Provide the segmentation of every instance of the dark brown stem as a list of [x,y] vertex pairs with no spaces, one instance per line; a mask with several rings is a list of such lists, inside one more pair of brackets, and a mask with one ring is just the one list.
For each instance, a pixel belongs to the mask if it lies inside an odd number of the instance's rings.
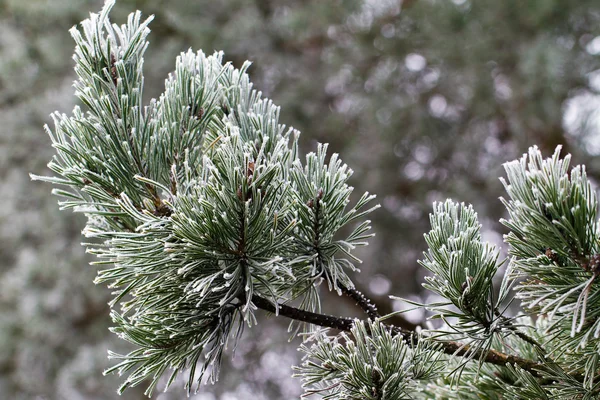
[[528,343],[537,347],[545,353],[545,351],[541,344],[536,340],[530,336],[518,329],[518,327],[514,325],[510,319],[504,316],[495,308],[494,314],[501,319],[505,327],[518,337],[524,341]]
[[339,282],[338,284],[343,294],[349,297],[354,300],[359,307],[366,313],[369,319],[374,320],[380,317],[380,315],[376,307],[365,295],[355,288],[349,288]]
[[508,329],[512,331],[516,336],[529,343],[537,347],[546,353],[540,343],[528,335],[524,333],[517,328],[513,326],[509,326]]
[[[542,365],[534,361],[511,355],[506,354],[493,350],[488,350],[474,349],[470,346],[459,342],[451,341],[438,341],[441,346],[440,350],[446,354],[460,356],[467,356],[475,360],[481,360],[488,363],[501,366],[509,364],[515,364],[531,373],[535,376],[539,375],[537,370],[542,369]],[[307,311],[284,305],[278,305],[278,314],[282,316],[303,322],[347,332],[351,330],[355,320],[348,318],[321,314]],[[276,313],[276,308],[271,302],[257,295],[252,295],[252,301],[255,306],[261,309],[272,313]],[[406,342],[411,344],[415,344],[417,339],[413,332],[411,331],[388,325],[394,334],[401,335]]]
[[[311,312],[285,305],[280,304],[278,307],[278,314],[294,320],[335,329],[342,331],[350,331],[354,323],[354,320],[350,318],[333,316]],[[271,302],[257,295],[252,295],[252,301],[258,308],[272,313],[276,313],[276,308]]]
[[[382,296],[376,296],[370,295],[368,297],[370,302],[374,304],[380,315],[386,315],[386,323],[411,331],[415,331],[419,326],[423,327],[422,325],[411,322],[406,319],[400,314],[393,314],[395,310],[393,308],[389,298]],[[367,293],[366,287],[361,287],[360,282],[354,282],[355,288],[363,293]],[[341,297],[348,300],[355,304],[353,300],[349,297]],[[390,314],[392,314],[391,316],[387,316]]]
[[458,356],[468,356],[475,360],[481,360],[488,363],[501,366],[504,366],[508,364],[516,365],[529,372],[534,376],[539,376],[538,370],[543,370],[543,365],[531,360],[526,359],[516,356],[510,355],[494,350],[488,350],[474,349],[470,346],[459,342],[449,341],[451,342],[442,342],[442,350],[444,353]]

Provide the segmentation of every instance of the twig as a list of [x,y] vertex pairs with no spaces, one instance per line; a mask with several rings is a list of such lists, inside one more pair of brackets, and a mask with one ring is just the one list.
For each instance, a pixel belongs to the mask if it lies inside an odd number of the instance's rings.
[[[327,315],[303,310],[282,304],[278,304],[278,314],[291,319],[324,327],[336,329],[342,331],[350,331],[354,324],[354,320],[350,318]],[[258,308],[272,313],[276,313],[276,307],[269,301],[257,295],[252,295],[252,301]]]
[[541,344],[536,340],[530,336],[520,330],[514,325],[510,319],[504,316],[496,308],[493,313],[499,318],[500,318],[505,325],[504,326],[518,337],[524,341],[537,347],[545,353],[545,350]]
[[[458,356],[468,356],[473,359],[477,359],[494,365],[505,366],[508,364],[515,364],[535,376],[540,376],[537,371],[544,368],[542,365],[534,361],[492,350],[488,350],[474,349],[470,346],[459,342],[451,341],[439,341],[441,346],[440,350],[446,354]],[[333,329],[349,332],[353,326],[355,320],[350,318],[333,316],[311,312],[280,304],[278,307],[278,314],[295,320]],[[392,331],[395,334],[401,335],[406,342],[414,346],[418,340],[413,331],[402,329],[395,326],[387,325]],[[272,313],[276,313],[276,307],[269,301],[257,295],[252,295],[252,301],[255,306],[261,309]]]
[[361,292],[355,288],[349,288],[339,282],[338,284],[343,294],[349,297],[354,300],[359,307],[366,313],[370,320],[374,320],[380,317],[379,313],[376,306]]

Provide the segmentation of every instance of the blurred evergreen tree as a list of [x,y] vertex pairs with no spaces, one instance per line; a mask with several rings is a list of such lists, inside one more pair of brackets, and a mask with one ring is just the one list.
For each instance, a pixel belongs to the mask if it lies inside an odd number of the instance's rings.
[[[428,228],[427,214],[432,201],[454,196],[474,204],[489,236],[502,229],[491,222],[499,218],[500,164],[522,153],[535,142],[547,153],[562,142],[578,163],[586,163],[590,177],[599,177],[598,128],[581,103],[597,101],[600,42],[600,5],[593,1],[422,1],[268,1],[122,1],[118,3],[112,18],[120,22],[133,7],[157,16],[146,68],[147,97],[162,93],[164,76],[174,68],[172,61],[182,48],[223,49],[237,67],[247,58],[258,62],[250,71],[254,84],[283,107],[281,120],[303,131],[303,150],[313,150],[316,140],[331,143],[332,151],[341,152],[355,171],[356,192],[377,192],[384,207],[373,216],[377,237],[362,255],[364,272],[357,283],[372,295],[419,294],[416,260],[425,246],[422,235]],[[42,172],[51,152],[41,128],[50,110],[69,111],[72,107],[72,43],[65,30],[101,6],[101,1],[31,1],[1,0],[0,7],[0,182],[3,199],[0,209],[0,253],[2,257],[0,307],[0,369],[0,392],[12,398],[113,398],[114,382],[97,374],[108,365],[101,348],[116,348],[106,330],[108,292],[88,286],[96,271],[85,267],[81,248],[75,247],[83,221],[56,215],[54,199],[47,197],[47,188],[28,182],[27,171]],[[235,362],[243,378],[230,374],[217,390],[238,394],[251,393],[268,398],[289,398],[299,391],[290,381],[282,381],[264,344],[258,343],[243,351],[263,352],[260,375],[244,372],[247,361],[243,356]],[[565,112],[579,117],[566,127]]]

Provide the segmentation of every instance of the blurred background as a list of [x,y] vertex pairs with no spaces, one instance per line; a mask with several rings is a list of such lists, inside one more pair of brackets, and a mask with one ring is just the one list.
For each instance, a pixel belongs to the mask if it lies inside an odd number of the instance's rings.
[[[383,207],[372,215],[376,238],[360,253],[364,261],[356,286],[377,300],[383,312],[403,307],[386,299],[392,294],[426,301],[420,287],[425,271],[418,266],[432,202],[448,198],[473,204],[479,213],[485,239],[501,245],[503,229],[497,221],[504,213],[500,202],[502,163],[521,156],[534,143],[548,156],[559,143],[579,163],[585,163],[593,180],[600,179],[600,12],[600,2],[593,0],[439,0],[257,1],[119,0],[111,19],[122,24],[128,13],[140,8],[144,15],[155,14],[145,66],[147,96],[159,96],[166,76],[174,67],[176,54],[187,49],[220,50],[238,67],[247,58],[255,63],[249,71],[255,86],[282,107],[282,122],[302,130],[301,145],[304,152],[315,150],[317,142],[328,142],[356,172],[352,180],[357,193],[374,192]],[[102,0],[0,0],[0,397],[10,399],[114,399],[121,377],[101,375],[107,365],[106,350],[126,351],[128,346],[109,332],[108,288],[92,285],[96,272],[80,245],[84,216],[59,211],[48,185],[30,182],[28,173],[50,174],[45,165],[54,153],[41,126],[51,122],[49,114],[56,110],[69,113],[74,105],[72,43],[67,29],[101,8]],[[261,318],[259,328],[248,331],[233,360],[228,355],[218,385],[205,387],[193,400],[263,400],[299,398],[299,382],[291,378],[291,365],[298,362],[297,342],[288,343],[287,322]],[[325,311],[338,314],[360,315],[349,301],[327,294]],[[184,398],[183,384],[178,382],[166,393],[153,396],[162,400]],[[126,391],[122,399],[143,399],[143,387]],[[415,322],[424,317],[417,311],[408,315]]]

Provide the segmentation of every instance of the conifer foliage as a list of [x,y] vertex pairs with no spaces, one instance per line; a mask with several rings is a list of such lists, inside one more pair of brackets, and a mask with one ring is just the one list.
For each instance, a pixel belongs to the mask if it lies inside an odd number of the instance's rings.
[[[32,178],[53,183],[61,208],[83,213],[89,218],[84,233],[88,252],[96,254],[100,270],[95,283],[106,283],[114,292],[112,307],[113,332],[136,347],[130,354],[108,353],[116,362],[108,371],[127,376],[119,391],[148,381],[148,396],[164,376],[166,388],[180,375],[185,376],[188,391],[198,390],[202,382],[217,380],[224,350],[242,340],[244,330],[258,324],[260,309],[299,323],[294,332],[304,335],[304,363],[295,369],[308,395],[319,395],[325,399],[480,398],[594,398],[599,395],[600,309],[597,199],[583,167],[569,168],[569,156],[560,159],[560,149],[546,161],[534,146],[521,160],[505,164],[507,198],[509,259],[501,260],[498,248],[482,241],[477,216],[472,207],[448,201],[434,205],[430,232],[424,236],[429,247],[421,263],[432,274],[423,285],[440,299],[433,304],[411,304],[428,309],[442,323],[412,332],[392,324],[389,316],[380,316],[369,300],[353,288],[352,277],[360,260],[352,253],[372,236],[366,215],[377,208],[368,192],[351,203],[350,168],[323,145],[303,158],[298,149],[299,132],[279,123],[279,108],[253,88],[246,72],[249,62],[238,69],[223,61],[223,54],[181,53],[159,99],[143,103],[143,59],[151,18],[143,20],[137,11],[120,27],[107,18],[114,1],[108,1],[100,14],[93,14],[71,33],[75,41],[76,94],[86,110],[76,107],[71,115],[53,114],[54,129],[46,128],[57,153],[48,165],[56,176]],[[365,311],[365,320],[320,314],[319,287],[353,298]],[[514,317],[505,311],[512,300],[521,299],[522,313]]]

